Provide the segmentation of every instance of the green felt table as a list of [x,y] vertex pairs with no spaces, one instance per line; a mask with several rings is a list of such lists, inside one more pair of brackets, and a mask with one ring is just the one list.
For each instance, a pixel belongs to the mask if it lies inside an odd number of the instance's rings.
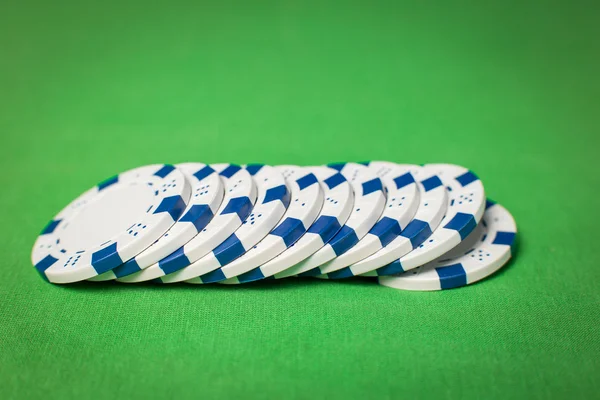
[[[598,219],[600,120],[600,12],[596,3],[581,1],[418,2],[196,2],[40,2],[11,0],[0,3],[0,246],[0,398],[362,398],[599,398],[600,370]],[[506,269],[473,286],[440,292],[406,292],[383,287],[368,279],[333,282],[305,279],[238,286],[83,284],[56,286],[43,281],[30,264],[30,251],[37,234],[59,209],[82,191],[111,175],[143,164],[186,161],[315,165],[331,161],[387,160],[405,163],[449,162],[467,166],[481,177],[488,195],[512,211],[520,231],[516,256]]]

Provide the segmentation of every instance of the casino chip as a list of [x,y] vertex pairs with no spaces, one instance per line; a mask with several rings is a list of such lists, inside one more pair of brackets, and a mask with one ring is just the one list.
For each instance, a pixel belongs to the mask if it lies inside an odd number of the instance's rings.
[[221,205],[214,218],[193,238],[180,248],[158,262],[136,273],[120,278],[119,281],[131,280],[135,282],[140,281],[145,281],[157,278],[166,274],[183,268],[212,250],[236,230],[250,213],[256,200],[257,194],[256,186],[247,170],[233,164],[211,164],[210,167],[217,172],[224,185],[224,197]]
[[386,190],[387,199],[383,213],[380,218],[370,231],[354,246],[346,252],[319,267],[320,271],[324,274],[330,274],[371,255],[379,250],[396,238],[412,219],[419,207],[419,189],[412,172],[416,172],[421,168],[417,166],[378,162],[371,162],[367,167],[373,170],[382,181]]
[[114,268],[134,257],[164,234],[182,214],[190,198],[190,187],[181,171],[176,170],[172,165],[151,165],[138,168],[122,173],[103,182],[82,194],[61,211],[43,230],[34,245],[32,252],[32,261],[38,272],[50,282],[63,284],[85,280],[101,274]]
[[350,216],[345,224],[335,236],[321,249],[294,267],[299,276],[314,276],[321,275],[321,270],[317,267],[341,255],[358,243],[376,223],[382,213],[386,200],[381,180],[376,176],[374,172],[364,165],[355,163],[342,163],[340,164],[332,164],[328,166],[341,172],[352,185],[354,193],[354,206]]
[[291,187],[292,199],[289,207],[281,221],[266,237],[242,256],[228,264],[218,269],[193,280],[187,282],[192,283],[207,283],[218,282],[231,284],[251,282],[265,277],[261,265],[283,252],[295,243],[306,231],[315,220],[323,205],[323,193],[316,176],[305,168],[294,166],[280,166],[278,168],[286,179],[287,184]]
[[257,204],[239,229],[238,229],[212,251],[171,276],[161,277],[161,283],[172,283],[190,279],[208,273],[228,264],[242,255],[264,238],[278,223],[288,208],[290,201],[290,192],[281,173],[275,167],[257,164],[245,166],[257,185],[259,194]]
[[489,276],[495,272],[508,262],[511,257],[512,249],[516,235],[516,224],[511,214],[503,207],[488,200],[487,207],[482,220],[471,234],[459,245],[439,259],[399,275],[380,277],[379,284],[398,289],[427,291],[456,288],[476,282]]
[[368,276],[397,274],[425,264],[441,256],[455,247],[470,234],[482,218],[485,207],[485,196],[483,184],[475,174],[463,167],[446,164],[430,164],[426,166],[433,168],[449,191],[450,199],[446,214],[439,226],[428,239],[412,251],[397,260],[376,270],[363,275]]
[[[418,182],[420,194],[420,203],[413,219],[400,234],[384,247],[372,255],[347,267],[329,274],[327,278],[334,279],[345,278],[367,273],[388,264],[410,252],[428,238],[438,226],[447,210],[448,200],[447,190],[436,173],[436,169],[427,166],[413,169],[412,173]],[[386,169],[386,162],[380,162],[381,168]]]
[[35,268],[46,281],[62,284],[86,280],[101,281],[173,283],[177,282],[238,284],[260,280],[300,276],[335,279],[357,276],[378,276],[380,285],[409,290],[438,290],[464,286],[489,276],[509,261],[516,232],[515,222],[506,209],[485,199],[484,186],[477,176],[466,168],[451,164],[406,165],[378,161],[369,163],[344,163],[315,167],[249,165],[185,163],[176,166],[160,164],[136,168],[109,179],[82,194],[63,209],[44,229],[35,242],[31,256]]
[[211,221],[223,198],[223,184],[218,174],[209,165],[198,163],[175,164],[176,168],[183,172],[188,182],[191,186],[191,197],[186,209],[176,223],[160,238],[150,246],[130,260],[112,270],[90,279],[94,281],[104,281],[126,276],[147,268],[173,252],[197,235]]
[[324,202],[319,215],[316,220],[299,240],[286,250],[260,267],[261,272],[266,278],[275,275],[276,279],[298,274],[294,268],[290,268],[319,250],[339,231],[350,215],[354,203],[352,187],[342,174],[336,170],[326,167],[310,167],[309,169],[318,179],[323,192]]

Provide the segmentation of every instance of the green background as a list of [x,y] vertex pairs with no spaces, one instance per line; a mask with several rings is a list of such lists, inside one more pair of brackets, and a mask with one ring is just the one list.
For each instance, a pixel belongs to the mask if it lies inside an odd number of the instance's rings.
[[[599,398],[600,372],[598,219],[600,120],[600,14],[597,2],[445,1],[415,2],[346,1],[200,2],[0,2],[0,203],[2,260],[0,264],[0,398],[100,398],[157,397],[218,398]],[[430,293],[396,291],[367,280],[328,282],[307,279],[232,287],[209,287],[102,284],[53,285],[43,282],[30,264],[30,250],[39,231],[58,210],[86,188],[120,171],[148,163],[184,161],[290,163],[304,165],[353,160],[387,160],[408,163],[447,162],[465,165],[480,174],[489,196],[510,209],[519,227],[518,253],[510,265],[490,279],[462,289]]]

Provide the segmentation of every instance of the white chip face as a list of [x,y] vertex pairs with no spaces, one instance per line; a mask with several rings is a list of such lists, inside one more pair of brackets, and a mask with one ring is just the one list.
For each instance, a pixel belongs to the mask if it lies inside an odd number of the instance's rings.
[[118,278],[118,282],[133,283],[148,281],[167,276],[171,279],[177,279],[175,275],[179,273],[185,275],[184,270],[220,245],[237,230],[252,212],[258,196],[263,197],[264,184],[258,187],[255,180],[247,169],[234,164],[213,164],[209,166],[214,169],[223,181],[225,186],[225,195],[220,208],[216,212],[215,216],[200,232],[184,245],[154,264],[136,273]]
[[160,279],[164,283],[172,283],[187,280],[215,270],[239,257],[265,237],[278,222],[284,214],[290,202],[290,192],[281,173],[274,167],[256,164],[245,167],[253,177],[258,190],[258,199],[254,208],[238,229],[210,252],[184,268]]
[[382,181],[387,193],[387,200],[382,215],[370,231],[354,246],[346,252],[319,267],[322,274],[332,274],[331,277],[337,277],[333,273],[361,260],[371,255],[384,247],[399,235],[404,230],[415,214],[418,208],[420,195],[418,185],[415,180],[413,173],[421,168],[415,165],[396,164],[387,162],[372,162],[367,165]]
[[383,285],[394,288],[406,290],[420,290],[424,291],[449,289],[464,286],[480,280],[494,273],[509,261],[511,255],[511,251],[516,235],[516,224],[510,213],[503,207],[488,201],[487,207],[482,220],[477,227],[464,241],[449,252],[436,260],[407,272],[397,275],[380,277],[379,282]]
[[183,163],[174,166],[183,173],[191,187],[191,193],[190,201],[178,221],[163,235],[154,243],[132,259],[113,269],[90,279],[92,281],[106,281],[133,274],[154,264],[178,249],[199,233],[211,221],[222,201],[224,193],[222,181],[217,172],[208,165],[200,163]]
[[32,260],[37,270],[52,283],[69,283],[88,279],[115,268],[138,254],[154,242],[172,226],[182,213],[190,199],[191,189],[182,172],[169,165],[151,165],[127,171],[105,181],[81,195],[60,212],[48,225],[37,239],[32,252]]
[[438,175],[449,192],[449,202],[446,213],[439,226],[430,237],[416,248],[399,259],[366,275],[377,275],[381,276],[401,273],[425,264],[437,258],[451,250],[466,238],[478,224],[483,215],[485,207],[485,194],[483,185],[477,176],[472,172],[460,166],[445,164],[429,164],[424,167],[431,168]]
[[322,166],[320,167],[311,167],[307,169],[316,176],[323,192],[324,203],[319,215],[304,235],[295,243],[283,252],[260,267],[261,273],[266,277],[275,276],[277,279],[295,275],[299,273],[293,266],[313,254],[321,248],[338,232],[348,219],[354,204],[352,187],[343,175],[336,170]]
[[383,212],[386,200],[382,183],[375,173],[364,165],[355,163],[346,163],[344,164],[332,164],[328,166],[337,169],[350,182],[354,192],[354,204],[353,209],[346,223],[329,242],[314,254],[294,266],[301,276],[315,276],[321,274],[319,266],[343,254],[359,242],[375,224]]
[[307,230],[316,218],[323,204],[323,193],[316,176],[307,169],[295,166],[281,166],[277,167],[285,178],[287,184],[291,189],[291,200],[290,205],[282,219],[272,231],[261,241],[243,255],[235,260],[210,273],[188,282],[193,283],[209,283],[218,282],[232,284],[249,282],[265,278],[261,266],[293,245]]
[[343,278],[371,273],[375,275],[373,271],[390,263],[408,253],[425,241],[439,225],[447,210],[448,200],[448,191],[436,173],[436,169],[425,166],[413,168],[411,172],[417,181],[420,193],[420,198],[417,211],[413,218],[402,232],[384,247],[375,253],[345,268],[339,270],[328,276],[330,278]]

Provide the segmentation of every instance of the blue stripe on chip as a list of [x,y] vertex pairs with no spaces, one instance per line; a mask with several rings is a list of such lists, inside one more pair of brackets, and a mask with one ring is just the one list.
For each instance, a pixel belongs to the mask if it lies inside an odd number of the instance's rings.
[[317,234],[320,236],[323,243],[328,243],[331,239],[341,228],[338,219],[334,217],[325,215],[321,215],[310,227],[307,232]]
[[324,180],[324,182],[328,187],[330,190],[343,183],[346,182],[346,178],[340,173],[337,173]]
[[101,191],[110,186],[117,183],[119,179],[118,175],[109,178],[102,182],[97,185],[98,190]]
[[256,175],[264,166],[264,164],[249,164],[251,165],[247,165],[245,168],[252,176]]
[[512,232],[497,231],[496,236],[493,241],[492,244],[497,245],[503,245],[512,246],[513,243],[516,235],[516,233]]
[[310,173],[306,175],[305,176],[298,179],[296,181],[301,191],[313,184],[319,183],[315,175],[311,173]]
[[181,196],[177,195],[164,198],[154,212],[154,214],[165,212],[169,213],[169,214],[175,222],[182,214],[186,207],[186,203]]
[[464,240],[473,230],[476,226],[476,221],[474,215],[458,212],[443,228],[455,230],[460,234],[462,240]]
[[166,164],[153,174],[161,178],[164,178],[172,172],[175,168],[174,166],[169,164]]
[[281,237],[283,240],[287,248],[289,247],[303,235],[306,230],[301,220],[294,218],[288,217],[282,222],[274,229],[272,230],[270,234]]
[[189,208],[187,212],[180,218],[179,222],[188,222],[192,223],[195,227],[197,232],[199,232],[206,227],[206,225],[213,219],[213,214],[210,208],[207,204],[195,204]]
[[220,172],[220,176],[222,176],[226,178],[230,178],[241,169],[241,167],[237,165],[233,164],[231,164],[222,171]]
[[106,272],[122,264],[123,262],[120,257],[117,250],[117,243],[112,243],[112,244],[104,248],[93,253],[91,259],[91,264],[98,274]]
[[432,233],[430,226],[427,222],[416,219],[411,221],[400,235],[409,239],[411,243],[413,249],[417,247],[425,241]]
[[274,187],[267,190],[262,204],[267,203],[274,201],[280,200],[287,209],[290,201],[290,193],[286,185],[280,185],[275,187]]
[[177,271],[191,264],[189,260],[184,251],[184,245],[174,252],[159,261],[159,268],[163,270],[166,274]]
[[215,172],[210,166],[207,165],[202,168],[193,174],[194,177],[199,181],[200,181],[211,175],[211,174]]
[[213,254],[218,261],[221,266],[225,265],[236,259],[240,256],[246,252],[246,250],[241,242],[238,238],[234,233],[222,243],[213,250]]
[[135,258],[133,258],[122,264],[113,269],[113,272],[117,278],[123,277],[132,274],[141,270]]
[[53,233],[56,228],[60,223],[62,220],[60,219],[58,220],[54,220],[50,221],[42,231],[39,235],[43,235]]
[[227,279],[223,272],[221,268],[220,268],[208,273],[201,276],[200,275],[200,280],[204,283],[213,283],[225,280]]
[[479,180],[479,179],[473,172],[469,171],[468,171],[463,174],[455,178],[463,187],[475,181]]
[[224,208],[220,215],[236,213],[241,220],[245,220],[250,213],[253,207],[251,200],[248,197],[244,196],[242,197],[232,198]]
[[45,280],[48,281],[47,277],[44,273],[44,271],[53,265],[59,260],[50,255],[45,256],[42,260],[35,264],[36,269]]
[[401,233],[401,228],[397,220],[387,217],[382,217],[373,227],[369,232],[371,234],[377,236],[380,241],[382,247],[384,247],[388,244],[394,239]]
[[338,256],[344,253],[358,242],[358,238],[354,230],[346,225],[344,225],[338,232],[330,241],[329,244],[332,248],[337,256]]
[[422,181],[421,183],[425,189],[426,193],[427,192],[436,188],[443,185],[440,179],[437,175],[434,175],[429,178]]
[[381,181],[379,178],[375,178],[362,184],[363,194],[365,196],[369,194],[377,191],[381,191],[383,190],[383,186]]
[[347,164],[345,163],[330,163],[332,164],[327,164],[327,166],[338,171],[341,171],[344,167]]
[[399,189],[408,185],[415,182],[413,175],[409,172],[406,173],[393,179],[394,183],[396,184],[396,188]]
[[440,279],[440,284],[442,289],[449,289],[466,285],[467,283],[467,278],[466,273],[462,265],[459,263],[443,267],[439,267],[435,269]]

